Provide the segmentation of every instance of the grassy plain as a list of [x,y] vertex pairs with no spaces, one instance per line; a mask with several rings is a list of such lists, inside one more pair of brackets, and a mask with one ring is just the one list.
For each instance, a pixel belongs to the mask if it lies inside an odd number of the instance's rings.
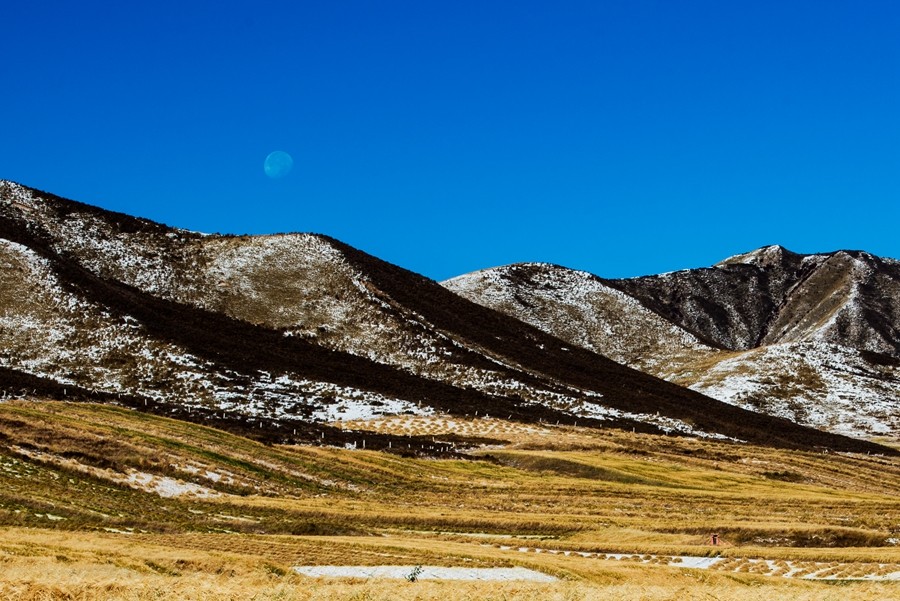
[[[880,599],[900,596],[900,583],[847,581],[853,575],[900,570],[900,460],[890,457],[779,450],[724,442],[567,427],[510,424],[501,420],[403,417],[343,426],[358,431],[361,442],[369,431],[440,437],[452,434],[507,441],[456,459],[433,459],[357,449],[267,446],[220,431],[116,407],[84,404],[7,402],[0,407],[0,599],[630,599]],[[289,570],[293,565],[382,565],[523,566],[558,576],[557,584],[319,580],[300,577]],[[733,557],[729,569],[705,571],[584,557],[579,552]],[[832,566],[840,581],[814,582],[755,574],[737,559],[751,557]],[[708,544],[710,533],[718,533],[725,543],[714,548]]]

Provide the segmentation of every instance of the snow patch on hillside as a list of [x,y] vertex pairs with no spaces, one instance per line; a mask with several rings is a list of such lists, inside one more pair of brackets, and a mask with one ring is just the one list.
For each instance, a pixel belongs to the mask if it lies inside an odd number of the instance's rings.
[[671,355],[709,349],[693,335],[658,316],[628,294],[605,284],[593,274],[541,263],[528,263],[488,269],[460,276],[442,283],[445,287],[469,300],[509,314],[568,342],[599,353],[619,362],[652,370],[658,365],[668,363]]
[[181,481],[167,476],[161,476],[135,471],[130,471],[122,482],[134,488],[156,494],[163,498],[167,498],[187,496],[197,498],[213,498],[221,496],[221,493],[195,483]]
[[147,473],[130,468],[123,472],[107,468],[102,468],[84,463],[72,458],[62,456],[34,449],[15,446],[10,449],[18,454],[40,462],[61,467],[73,471],[139,490],[152,493],[164,498],[181,497],[186,496],[196,498],[214,498],[222,496],[222,493],[198,484],[176,479],[171,477]]
[[819,342],[772,345],[752,350],[721,361],[698,376],[690,388],[717,399],[749,409],[783,417],[802,424],[854,437],[865,437],[883,435],[900,437],[900,368],[889,363],[880,365],[867,362],[859,351],[843,346]]
[[584,402],[576,414],[597,419],[616,420],[629,420],[654,425],[667,434],[675,432],[703,438],[740,442],[744,441],[717,433],[711,433],[700,430],[681,420],[657,414],[633,413],[603,406],[588,402]]

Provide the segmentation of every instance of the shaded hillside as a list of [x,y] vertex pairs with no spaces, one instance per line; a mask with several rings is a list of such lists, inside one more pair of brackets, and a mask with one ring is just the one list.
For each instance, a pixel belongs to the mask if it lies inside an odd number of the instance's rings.
[[879,448],[799,427],[787,421],[739,409],[635,371],[449,292],[436,283],[322,236],[296,235],[257,237],[205,236],[94,208],[3,182],[0,227],[4,268],[2,365],[11,370],[83,389],[181,407],[194,407],[206,417],[218,412],[248,416],[263,429],[289,419],[312,424],[379,414],[444,412],[501,416],[521,420],[557,420],[722,437],[784,445],[874,450]]

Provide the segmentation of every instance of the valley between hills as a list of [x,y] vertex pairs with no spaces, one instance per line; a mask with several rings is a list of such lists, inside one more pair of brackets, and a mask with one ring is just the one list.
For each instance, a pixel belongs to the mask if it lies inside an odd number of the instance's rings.
[[[33,599],[449,599],[873,599],[897,596],[900,574],[900,262],[855,250],[802,256],[775,246],[728,258],[713,267],[614,281],[549,264],[520,264],[484,270],[437,283],[323,235],[289,234],[256,237],[200,234],[109,211],[9,182],[0,184],[0,598]],[[294,572],[295,566],[525,567],[553,579],[549,582],[313,578]]]

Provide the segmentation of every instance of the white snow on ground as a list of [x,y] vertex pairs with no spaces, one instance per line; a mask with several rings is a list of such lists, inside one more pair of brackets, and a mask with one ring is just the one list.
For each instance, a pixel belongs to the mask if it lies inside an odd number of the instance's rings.
[[524,547],[499,546],[499,550],[514,550],[520,553],[546,553],[610,561],[623,561],[683,568],[752,573],[760,575],[813,580],[861,580],[900,581],[900,564],[890,564],[863,562],[822,562],[798,560],[778,560],[734,557],[674,556],[639,554],[610,553]]
[[686,422],[666,416],[627,412],[584,401],[576,411],[578,415],[600,419],[625,419],[654,425],[667,434],[674,432],[678,432],[703,438],[740,442],[744,441],[717,433],[710,433],[696,429]]
[[214,498],[223,495],[219,492],[194,483],[186,482],[165,476],[155,475],[130,469],[125,473],[106,468],[101,468],[85,464],[70,458],[23,447],[13,446],[11,451],[38,461],[51,464],[140,490],[156,494],[165,498],[185,496],[190,496],[200,498]]
[[187,496],[202,498],[212,498],[221,496],[221,493],[194,483],[180,481],[170,477],[150,474],[142,472],[130,471],[122,482],[134,488],[154,493],[164,498]]
[[73,247],[77,248],[80,261],[84,266],[102,277],[117,279],[153,293],[158,293],[169,288],[176,277],[175,270],[163,260],[155,248],[150,248],[152,237],[113,232],[107,222],[93,215],[81,214],[77,218],[58,221],[57,240],[65,240],[69,249]]
[[[365,276],[350,265],[341,251],[326,239],[309,233],[272,236],[210,239],[201,248],[203,272],[197,282],[207,282],[194,289],[178,289],[171,292],[174,298],[213,310],[224,310],[232,316],[286,330],[283,335],[314,339],[320,345],[395,366],[426,377],[446,368],[445,363],[454,353],[452,341],[438,332],[418,314],[385,298]],[[290,295],[290,302],[284,303],[285,295]]]
[[374,419],[393,414],[407,414],[425,416],[434,414],[430,407],[403,400],[387,397],[378,393],[331,383],[300,378],[293,374],[274,375],[266,372],[257,372],[257,377],[249,389],[215,390],[215,406],[226,411],[234,411],[261,418],[295,418],[299,411],[307,411],[310,419],[322,422],[331,422],[341,420]]
[[673,561],[670,565],[674,564],[680,567],[699,569],[708,569],[720,562],[723,561],[722,558],[716,557],[679,556],[676,559],[681,561]]
[[211,471],[202,466],[186,464],[176,464],[172,466],[179,470],[198,476],[215,483],[222,482],[228,484],[232,484],[236,482],[235,478],[231,475],[223,475],[223,473]]
[[428,416],[434,413],[431,407],[422,407],[414,403],[398,399],[388,399],[372,393],[365,394],[373,399],[353,400],[345,399],[340,402],[325,406],[312,412],[312,416],[319,421],[328,422],[376,419],[387,415],[410,414],[420,416]]
[[751,350],[719,362],[703,373],[696,374],[696,380],[690,388],[719,400],[749,409],[783,417],[802,424],[854,437],[884,436],[900,436],[900,368],[890,365],[874,365],[864,360],[859,351],[843,346],[821,342],[804,342],[772,345]]
[[0,291],[0,298],[13,297],[17,311],[0,311],[0,336],[4,341],[4,348],[0,350],[0,365],[52,379],[62,384],[74,384],[105,392],[136,394],[159,400],[169,396],[191,399],[207,399],[212,395],[211,384],[220,374],[210,374],[210,364],[191,355],[178,346],[149,338],[134,317],[113,315],[100,306],[77,297],[66,291],[53,272],[48,261],[26,247],[0,239],[0,266],[16,270],[19,275],[12,285]]
[[[681,568],[737,572],[788,578],[800,578],[810,580],[849,580],[900,581],[900,566],[893,564],[826,562],[725,557],[677,556],[592,552],[524,547],[499,546],[500,550],[524,553],[544,553],[609,561],[632,562]],[[542,582],[554,582],[556,578],[540,572],[523,568],[475,568],[419,566],[298,566],[293,568],[297,573],[308,577],[409,579],[412,574],[418,579],[503,581],[516,580],[526,580]]]
[[503,581],[555,582],[558,578],[536,571],[520,567],[510,568],[478,568],[419,566],[297,566],[292,569],[299,574],[310,577],[351,578],[366,578],[408,579],[412,574],[419,580]]
[[[0,204],[9,206],[24,219],[31,221],[39,228],[45,228],[52,233],[55,249],[63,254],[76,255],[84,266],[105,278],[113,278],[147,290],[158,292],[169,287],[176,274],[173,268],[164,261],[162,249],[166,244],[157,233],[124,232],[108,221],[87,210],[76,210],[60,214],[45,201],[23,186],[0,179]],[[179,242],[183,236],[197,237],[186,230],[172,229],[166,236],[169,242]]]

